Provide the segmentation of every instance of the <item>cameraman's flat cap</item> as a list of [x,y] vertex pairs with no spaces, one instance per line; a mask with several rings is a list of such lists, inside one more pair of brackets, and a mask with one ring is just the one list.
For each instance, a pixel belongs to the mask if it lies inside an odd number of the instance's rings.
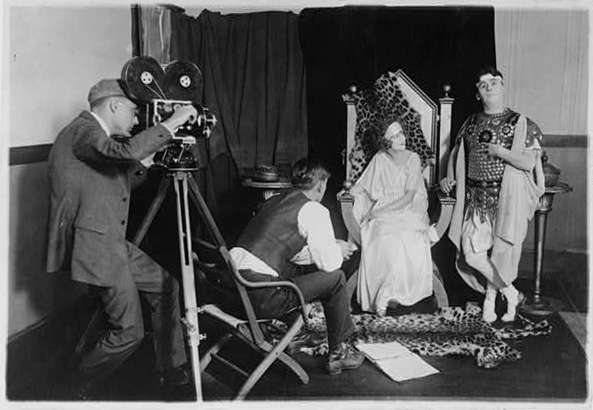
[[119,80],[115,79],[102,79],[92,87],[89,91],[88,97],[88,101],[91,105],[95,102],[101,99],[109,97],[116,97],[116,96],[128,98],[120,85]]

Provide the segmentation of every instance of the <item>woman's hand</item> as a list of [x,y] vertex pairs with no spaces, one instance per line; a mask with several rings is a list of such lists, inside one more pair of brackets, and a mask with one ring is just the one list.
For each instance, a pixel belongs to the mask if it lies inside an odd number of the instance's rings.
[[441,180],[439,184],[441,189],[444,193],[449,194],[452,189],[455,185],[457,181],[453,178],[448,176]]
[[356,244],[339,239],[335,239],[337,243],[340,248],[343,260],[348,260],[353,253],[357,250],[357,248]]
[[361,226],[375,218],[375,216],[372,211],[369,211],[368,213],[361,218],[360,224]]

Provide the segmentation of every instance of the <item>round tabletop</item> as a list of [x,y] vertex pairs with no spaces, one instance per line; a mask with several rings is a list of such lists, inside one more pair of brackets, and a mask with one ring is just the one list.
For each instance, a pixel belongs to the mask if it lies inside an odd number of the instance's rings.
[[291,188],[292,184],[288,178],[281,178],[276,181],[271,182],[255,181],[251,178],[246,178],[242,181],[242,185],[246,187],[254,188],[267,189],[284,189]]
[[563,193],[570,192],[573,190],[571,186],[563,182],[558,182],[557,184],[553,186],[545,187],[545,192],[546,194],[550,194]]

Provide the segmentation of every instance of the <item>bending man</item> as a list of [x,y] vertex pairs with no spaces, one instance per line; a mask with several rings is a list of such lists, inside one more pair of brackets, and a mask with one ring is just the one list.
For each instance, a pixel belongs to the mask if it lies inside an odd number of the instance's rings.
[[[282,193],[267,200],[256,215],[248,224],[230,253],[238,269],[247,280],[255,281],[292,280],[301,291],[306,302],[322,301],[326,318],[329,349],[329,356],[326,368],[330,374],[337,374],[346,369],[358,368],[364,360],[363,355],[346,342],[354,329],[349,310],[345,274],[340,268],[344,260],[349,259],[355,250],[355,246],[344,241],[336,240],[328,211],[320,202],[324,195],[330,174],[320,163],[300,159],[294,166],[292,180],[295,190]],[[249,294],[257,315],[264,317],[278,317],[298,306],[298,301],[293,292],[280,288],[251,290]],[[294,274],[296,263],[316,265],[316,271],[309,273]]]

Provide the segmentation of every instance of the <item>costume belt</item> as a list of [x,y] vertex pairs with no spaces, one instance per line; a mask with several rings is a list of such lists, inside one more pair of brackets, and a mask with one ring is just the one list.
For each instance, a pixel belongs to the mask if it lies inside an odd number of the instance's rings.
[[501,180],[497,181],[481,181],[469,178],[468,177],[466,184],[471,187],[488,188],[498,188],[500,187],[502,182]]

